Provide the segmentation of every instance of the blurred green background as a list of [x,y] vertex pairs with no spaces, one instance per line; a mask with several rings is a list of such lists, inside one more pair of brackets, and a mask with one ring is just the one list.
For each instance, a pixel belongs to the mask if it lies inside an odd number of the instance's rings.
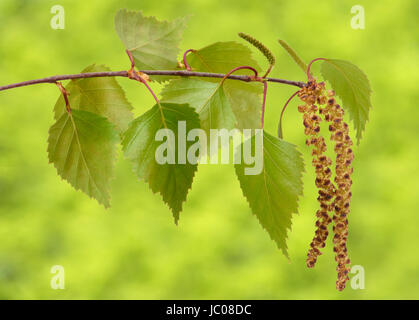
[[[241,40],[236,35],[240,31],[252,34],[272,49],[278,60],[273,76],[304,81],[304,75],[277,43],[278,37],[286,40],[307,61],[318,56],[351,60],[367,73],[373,89],[373,108],[364,138],[356,152],[349,245],[352,262],[365,268],[365,290],[353,290],[350,285],[341,294],[335,290],[335,265],[330,241],[314,270],[305,267],[306,254],[314,229],[314,214],[317,207],[314,173],[310,165],[310,151],[305,147],[303,130],[295,101],[288,109],[284,124],[285,139],[298,145],[304,154],[307,170],[300,214],[294,216],[292,232],[289,237],[290,262],[282,255],[251,213],[239,187],[232,165],[200,165],[177,228],[164,202],[135,177],[128,162],[120,157],[112,187],[112,209],[106,210],[80,192],[76,192],[57,176],[55,169],[47,160],[47,131],[53,120],[52,108],[59,94],[54,86],[46,84],[0,92],[0,298],[7,299],[87,299],[385,299],[419,298],[418,207],[419,108],[418,75],[419,44],[418,1],[272,1],[239,0],[218,2],[207,0],[162,1],[0,0],[0,85],[57,74],[77,73],[92,63],[106,64],[113,70],[128,69],[129,63],[113,26],[114,13],[121,8],[136,9],[164,20],[191,14],[181,49],[199,48],[217,41]],[[294,88],[273,83],[269,90],[265,129],[275,134],[280,110]],[[118,79],[139,116],[154,104],[152,99],[142,87],[126,79]],[[51,7],[57,3],[65,7],[65,30],[54,30],[50,28]],[[50,285],[52,265],[62,265],[65,269],[66,290],[52,290]],[[353,30],[350,26],[352,5],[364,5],[366,21],[365,30]],[[267,65],[259,54],[254,54],[262,65]]]

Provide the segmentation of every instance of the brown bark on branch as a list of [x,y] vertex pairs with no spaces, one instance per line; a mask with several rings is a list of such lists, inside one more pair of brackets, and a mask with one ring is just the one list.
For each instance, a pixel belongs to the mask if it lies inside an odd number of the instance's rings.
[[[86,78],[103,77],[129,77],[128,71],[111,71],[107,72],[99,72],[85,73],[66,75],[59,75],[38,79],[21,82],[3,86],[0,86],[0,91],[26,86],[44,83],[54,83],[65,80]],[[227,75],[218,73],[198,72],[183,70],[142,70],[140,71],[148,75],[159,76],[159,75],[164,76],[196,77],[223,78]],[[267,81],[276,83],[280,83],[299,87],[303,87],[305,84],[304,82],[273,78],[266,78]],[[245,75],[229,75],[228,79],[238,80],[247,82],[256,81],[251,76]]]

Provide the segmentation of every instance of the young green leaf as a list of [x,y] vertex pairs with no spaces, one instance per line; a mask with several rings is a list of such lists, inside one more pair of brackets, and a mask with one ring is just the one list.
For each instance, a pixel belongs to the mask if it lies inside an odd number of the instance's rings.
[[279,39],[278,41],[280,45],[284,48],[296,63],[303,71],[305,74],[307,71],[307,65],[297,54],[284,40]]
[[[195,128],[199,128],[199,116],[192,108],[185,104],[181,104],[162,103],[159,105],[157,104],[151,109],[133,121],[124,135],[122,143],[125,156],[132,161],[135,173],[141,178],[148,182],[150,187],[153,192],[159,192],[162,196],[164,201],[171,209],[176,223],[178,222],[179,214],[182,209],[182,204],[186,199],[188,192],[191,187],[194,175],[197,169],[197,164],[190,163],[186,158],[186,153],[190,146],[198,142],[191,141],[186,141],[186,133]],[[159,132],[166,136],[166,140],[156,139],[156,132]],[[165,159],[159,155],[165,149]],[[179,145],[184,139],[187,147]],[[182,121],[184,121],[185,127],[181,129]],[[159,159],[160,163],[156,160]]]
[[[188,55],[188,61],[193,70],[205,72],[226,73],[238,66],[251,66],[260,72],[260,68],[257,63],[252,57],[252,53],[249,48],[244,45],[234,42],[218,42],[193,52]],[[258,83],[247,83],[234,80],[225,80],[224,87],[225,94],[230,104],[236,119],[236,127],[240,129],[247,128],[260,128],[261,96],[264,88]],[[236,74],[249,74],[249,70],[239,70]],[[208,80],[205,81],[220,81],[218,80]]]
[[71,114],[64,112],[49,131],[48,150],[49,163],[53,163],[59,175],[66,180],[77,190],[81,190],[89,196],[95,198],[98,202],[106,207],[110,207],[109,184],[110,180],[113,174],[114,165],[116,158],[116,145],[119,140],[117,132],[114,127],[106,118],[86,111],[78,110],[72,110]]
[[367,77],[362,70],[350,62],[342,60],[330,59],[326,59],[321,65],[321,72],[324,79],[329,81],[336,94],[341,97],[344,109],[348,110],[351,119],[354,123],[357,134],[358,145],[367,122],[369,118],[369,111],[372,106],[370,98],[372,91]]
[[[71,80],[65,88],[69,93],[68,99],[72,110],[82,110],[97,114],[106,117],[109,121],[115,125],[119,132],[124,132],[133,118],[132,111],[132,107],[126,98],[123,90],[117,82],[115,78],[111,77],[97,78],[88,78]],[[64,98],[61,94],[54,107],[55,119],[59,119],[66,111]],[[109,71],[109,67],[92,65],[83,70],[81,73]]]
[[[286,240],[288,231],[291,227],[291,222],[292,214],[298,212],[298,197],[302,195],[303,187],[301,178],[304,170],[304,166],[301,154],[294,145],[277,138],[263,131],[263,165],[262,172],[258,175],[245,175],[246,164],[236,164],[235,167],[242,191],[248,201],[253,213],[256,215],[263,228],[265,228],[271,237],[287,258],[288,256]],[[246,144],[250,143],[254,147],[258,134],[257,134],[243,143],[242,148]]]
[[[171,21],[159,21],[154,17],[144,17],[141,12],[121,10],[115,15],[115,25],[116,31],[126,49],[130,51],[134,57],[136,68],[143,70],[173,70],[177,68],[177,56],[179,51],[178,46],[181,40],[184,29],[186,25],[186,18],[181,18]],[[160,81],[169,79],[169,77],[155,77],[155,80]]]
[[201,128],[204,129],[209,137],[210,129],[218,129],[223,128],[230,129],[234,128],[235,122],[235,118],[229,102],[227,98],[222,84],[195,79],[184,78],[182,79],[171,80],[164,88],[161,94],[162,96],[162,101],[172,103],[187,103],[196,110],[200,117],[201,123]]

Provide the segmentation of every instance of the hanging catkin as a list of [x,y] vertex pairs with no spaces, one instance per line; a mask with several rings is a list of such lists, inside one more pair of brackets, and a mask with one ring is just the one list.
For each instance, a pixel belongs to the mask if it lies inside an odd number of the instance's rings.
[[325,107],[321,111],[326,120],[331,122],[329,129],[331,133],[331,140],[335,141],[335,145],[334,150],[336,154],[336,175],[334,180],[336,185],[336,195],[333,203],[334,209],[333,221],[334,225],[333,228],[334,236],[333,241],[334,245],[335,259],[337,263],[337,271],[338,275],[336,285],[337,289],[340,291],[344,289],[347,281],[349,280],[348,274],[350,270],[350,260],[347,253],[348,221],[348,215],[350,211],[351,189],[352,182],[351,175],[353,173],[352,162],[354,158],[352,147],[353,143],[349,135],[349,129],[348,124],[343,121],[344,111],[334,98],[335,93],[332,91],[328,91],[328,100]]
[[[299,112],[303,113],[303,123],[307,137],[306,144],[313,147],[312,154],[313,158],[312,162],[316,173],[315,183],[319,194],[320,209],[316,213],[316,231],[308,252],[306,264],[310,268],[314,267],[318,257],[321,253],[320,249],[324,248],[328,234],[328,225],[333,221],[333,249],[337,266],[337,279],[336,286],[339,291],[344,290],[348,278],[350,260],[347,253],[348,221],[347,217],[350,211],[351,187],[352,183],[351,176],[353,170],[351,166],[353,160],[352,141],[349,135],[348,125],[343,121],[344,111],[336,102],[333,91],[329,91],[325,95],[325,84],[311,80],[298,93],[299,98],[306,104],[298,106]],[[325,139],[320,133],[320,124],[321,120],[320,114],[325,121],[329,123],[330,139],[335,142],[334,150],[336,155],[336,162],[334,184],[331,180],[332,172],[330,168],[332,163],[331,159],[324,155],[327,149]],[[329,214],[333,212],[333,219]]]
[[332,220],[329,214],[333,209],[333,201],[335,189],[331,179],[332,172],[330,168],[332,163],[331,159],[324,155],[327,149],[325,139],[320,134],[320,123],[321,119],[317,113],[318,109],[316,103],[320,104],[324,103],[326,99],[324,95],[324,83],[317,84],[315,81],[310,81],[306,87],[302,88],[298,94],[299,98],[306,104],[298,107],[299,112],[303,113],[303,122],[305,129],[305,133],[308,137],[305,143],[309,146],[313,146],[312,153],[313,158],[312,163],[315,169],[316,175],[315,183],[318,190],[319,197],[317,198],[320,203],[320,208],[316,213],[316,228],[315,235],[310,245],[306,263],[309,268],[314,267],[318,257],[321,253],[320,249],[325,247],[325,243],[328,236],[328,226]]

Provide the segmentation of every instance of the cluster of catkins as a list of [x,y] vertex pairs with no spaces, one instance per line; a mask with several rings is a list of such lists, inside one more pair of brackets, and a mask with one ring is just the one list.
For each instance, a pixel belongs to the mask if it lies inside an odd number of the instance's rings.
[[[350,261],[348,257],[346,243],[348,235],[348,221],[347,216],[350,210],[351,187],[352,183],[351,176],[353,170],[351,166],[353,160],[352,141],[348,134],[348,125],[343,120],[344,111],[336,102],[333,91],[325,92],[325,86],[324,82],[317,83],[315,80],[311,80],[298,92],[298,96],[305,104],[298,107],[299,112],[303,113],[303,122],[307,138],[306,144],[312,147],[313,164],[316,174],[315,184],[318,189],[320,208],[316,213],[316,230],[307,255],[307,265],[310,269],[315,266],[318,256],[322,254],[320,250],[325,247],[325,243],[328,236],[328,226],[333,220],[333,242],[338,275],[336,286],[339,291],[343,290],[348,279]],[[320,123],[323,119],[329,123],[330,139],[336,143],[334,149],[336,156],[336,162],[334,182],[332,182],[332,160],[325,155],[327,147],[324,137],[320,133]]]

